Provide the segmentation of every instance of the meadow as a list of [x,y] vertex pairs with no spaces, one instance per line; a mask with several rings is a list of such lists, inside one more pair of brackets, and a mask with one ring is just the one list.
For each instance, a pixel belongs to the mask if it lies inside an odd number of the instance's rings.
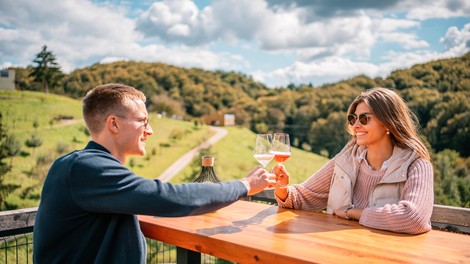
[[[9,209],[34,207],[38,205],[43,181],[52,162],[58,157],[76,149],[82,149],[90,139],[85,127],[81,112],[81,101],[57,95],[37,92],[17,91],[8,91],[0,90],[0,112],[2,116],[2,126],[7,129],[8,134],[13,134],[21,146],[21,152],[11,159],[3,160],[11,164],[12,170],[4,176],[4,184],[15,184],[21,186],[7,196],[6,203]],[[157,178],[164,170],[185,153],[208,139],[213,133],[209,127],[198,122],[189,122],[165,118],[156,113],[150,113],[150,124],[155,134],[147,139],[147,154],[143,157],[133,157],[128,160],[126,165],[138,175],[151,179]],[[228,135],[198,156],[170,182],[181,183],[191,181],[196,177],[200,169],[200,159],[203,154],[215,156],[215,170],[219,178],[224,181],[241,178],[258,164],[253,157],[253,150],[255,134],[246,128],[232,127],[227,127]],[[312,153],[293,148],[291,157],[285,164],[292,176],[291,183],[300,183],[326,163],[328,159]],[[31,138],[34,133],[43,143],[36,148],[30,148],[25,145],[25,141]],[[275,164],[274,160],[267,168],[271,168]]]

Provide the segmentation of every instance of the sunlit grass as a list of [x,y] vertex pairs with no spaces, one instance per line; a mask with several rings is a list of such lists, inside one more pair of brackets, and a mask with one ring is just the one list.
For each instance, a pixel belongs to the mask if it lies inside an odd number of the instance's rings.
[[3,115],[3,119],[4,125],[8,126],[10,132],[23,131],[34,131],[33,123],[37,122],[37,130],[46,129],[54,125],[60,124],[60,121],[56,119],[61,116],[76,119],[82,119],[81,106],[81,101],[62,96],[51,94],[47,94],[39,92],[25,91],[12,91],[0,90],[0,111]]
[[[246,128],[228,127],[229,134],[210,148],[210,155],[215,156],[215,165],[214,169],[218,178],[224,181],[235,179],[239,179],[243,177],[256,166],[260,164],[253,158],[253,151],[255,138],[255,134]],[[318,155],[295,148],[292,148],[292,157],[284,163],[291,176],[290,183],[301,183],[325,164],[328,159]],[[187,180],[193,171],[192,167],[188,166],[171,181],[175,183],[179,183]],[[268,166],[268,171],[276,164],[273,160]]]
[[[210,137],[213,133],[208,126],[202,125],[195,126],[192,122],[186,122],[169,119],[151,119],[151,125],[155,134],[149,137],[146,142],[146,146],[147,154],[143,157],[133,157],[127,161],[127,165],[138,175],[146,178],[153,179],[158,178],[162,172],[174,162],[188,151],[196,147]],[[181,139],[170,139],[171,132],[176,133],[181,133]],[[135,165],[131,167],[132,159]]]

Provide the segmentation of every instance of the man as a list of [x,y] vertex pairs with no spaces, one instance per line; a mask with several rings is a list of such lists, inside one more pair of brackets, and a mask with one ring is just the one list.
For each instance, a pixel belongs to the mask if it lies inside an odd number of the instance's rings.
[[75,151],[56,160],[50,169],[45,181],[34,229],[34,260],[35,264],[48,263],[146,263],[146,244],[136,214],[142,214],[160,216],[183,216],[208,213],[228,205],[247,195],[254,194],[275,183],[275,176],[260,167],[255,168],[244,179],[215,184],[211,183],[190,183],[177,185],[138,177],[124,166],[128,157],[134,155],[146,155],[145,144],[147,137],[152,135],[153,131],[149,124],[144,94],[134,88],[120,84],[105,84],[97,87],[88,92],[83,101],[83,115],[92,139],[84,149]]

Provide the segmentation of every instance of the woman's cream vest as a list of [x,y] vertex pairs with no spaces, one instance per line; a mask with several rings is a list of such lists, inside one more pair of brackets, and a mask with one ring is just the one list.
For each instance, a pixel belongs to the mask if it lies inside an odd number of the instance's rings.
[[[334,210],[344,206],[352,204],[352,194],[356,181],[359,168],[359,164],[358,157],[366,147],[360,146],[351,141],[345,146],[341,152],[336,155],[335,160],[334,172],[330,188],[327,206],[327,213],[332,214]],[[377,186],[371,192],[369,198],[369,207],[381,207],[387,204],[395,204],[399,202],[404,184],[407,179],[407,175],[408,169],[412,162],[419,158],[416,152],[407,149],[403,149],[395,146],[391,157],[389,165],[385,174]]]

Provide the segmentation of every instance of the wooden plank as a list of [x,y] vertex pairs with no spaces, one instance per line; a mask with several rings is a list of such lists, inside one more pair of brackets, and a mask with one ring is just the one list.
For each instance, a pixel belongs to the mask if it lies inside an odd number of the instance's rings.
[[37,211],[37,207],[33,208],[28,208],[16,210],[4,211],[0,212],[0,231],[3,231],[23,228],[28,227],[34,227],[35,219]]
[[444,223],[470,227],[470,208],[465,208],[448,206],[440,205],[434,205],[432,214],[431,221],[439,223]]

